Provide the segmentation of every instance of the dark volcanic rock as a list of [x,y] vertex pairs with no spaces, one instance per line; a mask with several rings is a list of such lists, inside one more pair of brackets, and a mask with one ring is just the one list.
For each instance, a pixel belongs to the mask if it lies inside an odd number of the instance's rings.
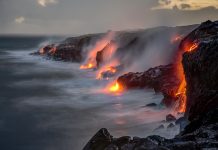
[[103,34],[89,34],[91,35],[86,35],[77,37],[69,38],[59,43],[47,45],[46,46],[41,48],[38,52],[32,53],[35,55],[40,55],[45,56],[52,59],[57,60],[69,61],[76,62],[81,62],[84,58],[83,50],[84,46],[89,45],[91,45],[92,42],[95,42],[103,36]]
[[113,77],[117,75],[122,71],[123,71],[124,67],[124,65],[120,65],[118,66],[113,66],[109,67],[110,69],[101,73],[101,78],[107,78],[105,79]]
[[[111,148],[129,150],[190,150],[213,149],[218,149],[218,87],[218,26],[218,22],[207,21],[200,26],[185,38],[181,43],[180,48],[185,47],[187,42],[198,42],[198,47],[194,50],[190,52],[186,52],[183,56],[183,65],[185,73],[187,84],[187,104],[186,115],[190,122],[181,133],[172,139],[166,139],[162,137],[153,135],[145,138],[137,138],[133,139],[123,140],[122,144],[117,144],[114,137],[103,149]],[[146,87],[151,84],[153,88],[157,89],[161,91],[161,86],[157,85],[152,85],[153,81],[148,81],[147,79],[151,80],[157,77],[160,74],[153,69],[151,74],[147,77],[148,73],[130,73],[125,75],[118,80],[123,83],[126,82],[125,86],[132,88],[139,87]],[[91,141],[95,141],[95,144],[101,145],[102,141],[101,139],[93,137]],[[86,150],[94,150],[91,143],[86,148]]]
[[162,125],[158,126],[158,127],[154,129],[154,131],[164,129],[164,125]]
[[96,56],[96,60],[97,68],[100,68],[102,64],[106,61],[107,61],[108,57],[111,57],[108,55],[111,55],[107,52],[109,52],[113,49],[114,45],[117,45],[115,41],[110,41],[103,49],[97,52]]
[[[125,150],[139,150],[137,149],[144,150],[194,150],[218,148],[218,116],[217,118],[218,109],[216,109],[206,114],[200,119],[196,122],[200,122],[199,127],[193,126],[192,123],[187,126],[184,132],[183,132],[174,138],[172,139],[166,139],[162,137],[154,135],[145,138],[141,138],[137,137],[137,138],[130,139],[130,137],[113,138],[106,129],[103,129],[104,132],[108,134],[102,134],[102,130],[99,131],[89,142],[85,147],[84,150],[101,150],[110,149],[114,150],[118,149]],[[172,127],[173,127],[173,125],[171,125],[167,128]],[[101,136],[96,136],[96,135],[100,135]]]
[[171,114],[168,114],[166,117],[166,121],[170,122],[171,121],[175,121],[176,119],[176,117]]
[[163,66],[159,66],[154,68],[150,68],[150,69],[144,72],[138,73],[140,72],[135,73],[129,72],[131,73],[125,74],[123,75],[118,78],[117,81],[119,83],[123,86],[123,88],[129,89],[138,88],[152,88],[157,92],[162,92],[164,96],[163,103],[168,106],[170,106],[179,98],[176,94],[177,87],[180,85],[180,82],[176,73],[176,69],[174,65],[170,64],[170,65]]
[[84,148],[84,150],[102,150],[109,146],[112,141],[113,140],[111,135],[110,134],[107,130],[108,129],[103,129],[105,128],[101,129],[95,134]]
[[184,117],[181,117],[177,119],[175,123],[177,125],[183,123],[181,122],[186,122],[188,120]]
[[[168,65],[166,66],[160,66],[153,68],[152,68],[147,71],[143,72],[139,72],[135,73],[131,72],[123,75],[118,78],[117,80],[123,87],[128,89],[135,88],[143,88],[147,87],[154,88],[155,91],[163,91],[166,89],[170,89],[170,86],[174,85],[178,85],[180,83],[177,83],[178,79],[176,78],[175,69],[173,65]],[[169,76],[170,75],[172,76]]]
[[155,103],[151,103],[146,105],[148,107],[156,107],[158,105]]
[[176,126],[172,123],[171,123],[167,126],[167,130],[168,129],[175,127]]
[[187,113],[189,113],[189,120],[192,120],[197,117],[209,111],[210,110],[218,107],[218,66],[218,39],[206,43],[202,42],[197,50],[190,53],[185,53],[184,56],[183,62],[186,75],[186,79],[189,84],[187,86],[187,97],[188,101],[187,106]]

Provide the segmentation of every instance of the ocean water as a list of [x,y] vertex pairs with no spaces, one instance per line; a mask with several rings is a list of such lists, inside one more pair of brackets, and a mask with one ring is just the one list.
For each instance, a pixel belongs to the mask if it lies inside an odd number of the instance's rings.
[[146,104],[153,103],[160,103],[162,96],[161,94],[155,94],[153,90],[136,90],[126,91],[118,94],[108,93],[102,91],[109,81],[103,81],[95,80],[95,72],[88,70],[78,70],[80,64],[54,61],[37,56],[31,56],[30,53],[37,50],[41,44],[49,40],[58,40],[61,38],[35,37],[10,37],[0,37],[0,150],[7,150],[80,150],[97,131],[101,128],[107,128],[111,134],[117,137],[126,135],[144,137],[153,134],[157,134],[170,138],[179,132],[179,128],[169,129],[153,130],[162,124],[166,126],[169,124],[162,122],[167,114],[174,112],[160,105],[154,108],[145,107]]

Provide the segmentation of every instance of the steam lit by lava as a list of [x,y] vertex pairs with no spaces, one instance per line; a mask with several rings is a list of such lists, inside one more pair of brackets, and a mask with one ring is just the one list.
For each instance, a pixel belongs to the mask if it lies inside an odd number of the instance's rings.
[[45,52],[43,47],[41,48],[40,48],[39,52],[40,54],[44,54]]
[[112,60],[102,66],[97,72],[96,79],[102,79],[103,78],[103,74],[106,73],[111,74],[112,75],[116,73],[117,71],[116,67],[113,66],[117,66],[120,65],[119,61],[115,59],[113,60]]
[[172,43],[178,42],[182,40],[183,39],[183,35],[176,35],[172,37],[171,42]]
[[97,42],[94,47],[90,50],[86,59],[83,65],[80,66],[80,69],[88,69],[95,68],[97,64],[96,63],[96,58],[97,52],[101,51],[103,49],[110,43],[114,36],[114,32],[111,32],[107,33],[107,35],[98,41]]
[[103,77],[103,73],[107,73],[106,72],[111,74],[115,74],[117,71],[115,67],[109,66],[111,67],[102,68],[97,74],[96,80],[97,79],[102,79]]
[[[182,63],[182,54],[180,54],[179,58],[178,56],[177,65],[178,63],[177,68],[177,73],[178,77],[181,82],[179,86],[175,95],[176,96],[179,98],[180,104],[179,108],[179,112],[185,112],[186,108],[186,100],[187,102],[186,93],[186,81],[185,79],[183,67],[181,61]],[[186,44],[184,47],[183,53],[186,52],[190,52],[194,50],[198,47],[198,44],[196,43],[193,44],[187,43]]]

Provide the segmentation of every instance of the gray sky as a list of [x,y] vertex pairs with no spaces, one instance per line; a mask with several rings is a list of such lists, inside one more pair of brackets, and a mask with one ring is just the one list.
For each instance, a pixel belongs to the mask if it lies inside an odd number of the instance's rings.
[[110,29],[113,30],[120,30],[141,28],[145,28],[164,25],[169,26],[183,25],[199,23],[206,20],[218,20],[218,0],[0,0],[0,34],[68,34],[68,35],[89,33],[104,32]]

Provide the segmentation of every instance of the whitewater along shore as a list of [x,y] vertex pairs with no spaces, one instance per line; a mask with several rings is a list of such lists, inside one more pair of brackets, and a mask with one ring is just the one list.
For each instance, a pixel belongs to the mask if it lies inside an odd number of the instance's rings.
[[[163,49],[169,50],[171,54],[164,59],[168,59],[164,63],[169,63],[169,65],[163,65],[155,67],[143,72],[132,72],[121,75],[117,78],[117,83],[127,90],[137,88],[152,88],[157,92],[163,93],[164,98],[161,102],[169,107],[177,103],[177,112],[185,112],[185,116],[190,122],[179,135],[172,139],[168,139],[158,136],[151,136],[144,138],[124,136],[125,137],[115,138],[104,128],[98,131],[91,139],[84,148],[84,150],[115,150],[120,149],[124,150],[151,149],[191,149],[218,148],[218,120],[217,116],[218,110],[218,82],[217,78],[218,74],[218,22],[206,21],[199,26],[195,25],[191,26],[170,28],[168,27],[161,27],[147,30],[127,31],[122,31],[116,32],[114,37],[96,53],[95,60],[96,61],[95,68],[99,68],[104,62],[103,54],[106,48],[104,47],[111,47],[115,43],[119,45],[116,52],[116,56],[120,61],[121,66],[125,69],[136,61],[150,43],[159,44],[163,46],[162,42],[157,43],[158,39],[161,41],[165,40]],[[86,61],[89,49],[83,48],[94,44],[105,36],[105,34],[93,34],[67,39],[62,42],[48,45],[42,48],[37,52],[33,53],[35,55],[40,55],[50,59],[77,62],[82,62]],[[132,56],[137,59],[131,59]],[[172,39],[173,35],[176,38]],[[94,65],[90,64],[91,68]]]

